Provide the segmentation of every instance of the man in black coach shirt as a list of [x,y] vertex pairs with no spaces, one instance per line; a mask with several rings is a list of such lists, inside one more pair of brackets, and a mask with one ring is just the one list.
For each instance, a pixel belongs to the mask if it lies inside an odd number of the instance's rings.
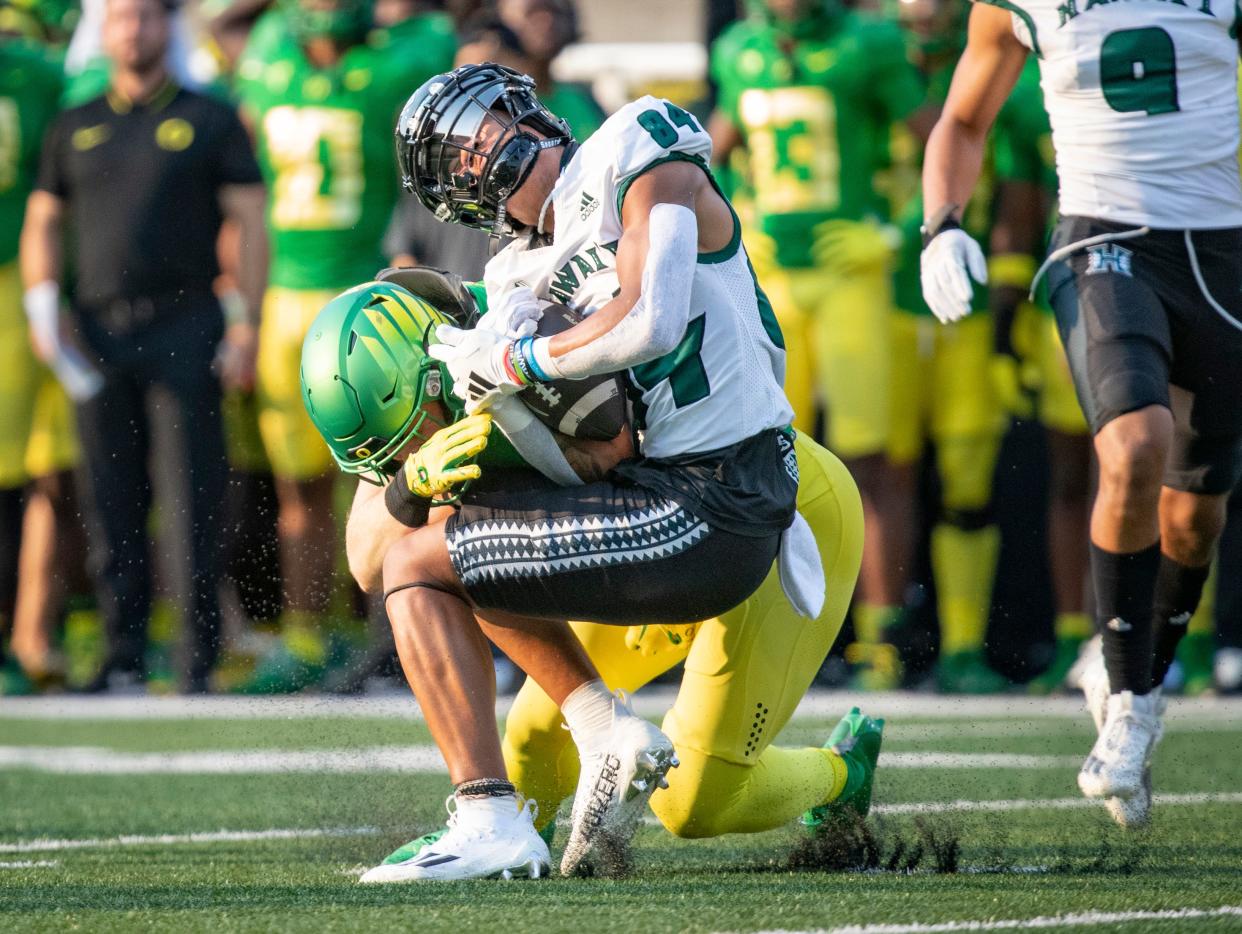
[[[186,689],[204,691],[217,652],[219,621],[217,600],[218,546],[227,472],[220,412],[221,380],[244,389],[253,381],[258,316],[267,270],[267,246],[263,227],[264,191],[247,134],[230,106],[173,85],[165,63],[171,17],[163,0],[107,0],[103,40],[115,68],[108,94],[61,114],[45,140],[38,182],[29,200],[21,245],[21,265],[36,351],[47,360],[56,355],[62,228],[66,223],[75,230],[73,319],[87,355],[103,375],[103,389],[79,406],[79,424],[91,479],[94,559],[100,602],[110,640],[109,656],[94,687],[103,690],[123,682],[141,682],[152,591],[146,528],[150,508],[148,390],[159,385],[172,401],[171,410],[157,413],[176,429],[176,468],[188,477],[192,590],[187,619],[192,639]],[[249,311],[245,319],[226,325],[211,286],[218,273],[216,238],[226,217],[239,225],[242,242],[239,282]]]

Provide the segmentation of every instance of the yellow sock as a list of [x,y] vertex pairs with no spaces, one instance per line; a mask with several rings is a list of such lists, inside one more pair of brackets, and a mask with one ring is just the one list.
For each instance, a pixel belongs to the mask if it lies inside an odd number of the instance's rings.
[[848,775],[848,767],[842,756],[830,749],[822,748],[815,750],[827,759],[833,775],[832,784],[825,798],[820,804],[830,803],[838,799],[846,787]]
[[1089,638],[1093,632],[1092,623],[1088,614],[1081,612],[1065,612],[1057,614],[1054,623],[1054,632],[1057,639],[1062,640],[1077,639],[1081,640]]
[[983,646],[1000,543],[999,528],[991,526],[975,530],[965,530],[943,522],[932,531],[931,554],[937,592],[941,631],[941,654],[949,655],[967,651],[981,651]]
[[1216,589],[1216,580],[1219,566],[1219,562],[1214,562],[1203,590],[1199,605],[1187,626],[1187,634],[1211,634],[1215,632],[1215,620],[1214,601]]
[[868,644],[877,644],[885,641],[886,631],[900,621],[903,610],[901,606],[874,605],[860,602],[854,605],[853,620],[856,642]]
[[312,611],[296,610],[288,610],[282,617],[282,641],[290,653],[303,662],[313,665],[321,665],[326,662],[327,648],[323,633],[324,623],[323,614]]

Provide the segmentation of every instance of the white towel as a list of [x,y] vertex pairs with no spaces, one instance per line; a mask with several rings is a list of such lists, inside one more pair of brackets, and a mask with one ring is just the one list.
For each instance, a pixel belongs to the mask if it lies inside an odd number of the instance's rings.
[[823,608],[826,597],[826,579],[822,561],[812,529],[800,513],[796,513],[793,523],[782,534],[778,558],[779,577],[784,594],[799,614],[812,620],[818,617]]

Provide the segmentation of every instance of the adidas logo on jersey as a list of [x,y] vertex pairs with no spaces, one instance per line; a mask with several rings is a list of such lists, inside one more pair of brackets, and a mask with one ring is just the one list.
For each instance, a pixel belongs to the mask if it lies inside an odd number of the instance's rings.
[[599,200],[584,192],[582,195],[579,212],[580,219],[584,221],[599,207]]
[[1117,273],[1132,278],[1131,260],[1133,252],[1113,242],[1089,247],[1087,274]]

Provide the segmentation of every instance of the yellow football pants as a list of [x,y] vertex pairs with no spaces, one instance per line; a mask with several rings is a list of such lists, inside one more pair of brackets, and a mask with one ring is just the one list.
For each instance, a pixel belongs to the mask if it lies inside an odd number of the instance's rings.
[[[259,339],[256,394],[259,432],[273,474],[280,478],[299,481],[319,478],[333,467],[329,450],[308,416],[301,397],[300,374],[302,343],[317,313],[337,294],[330,290],[295,290],[272,286],[265,293]],[[230,420],[240,443],[234,444],[232,453],[245,463],[257,465],[262,461],[244,451],[240,412]]]
[[16,262],[0,265],[0,488],[11,489],[24,486],[30,479],[53,474],[73,468],[80,456],[72,405],[66,393],[50,372],[33,354],[22,304],[22,290]]
[[761,267],[760,280],[780,323],[786,344],[786,393],[795,411],[795,427],[809,434],[814,424],[817,400],[826,407],[826,445],[837,455],[848,460],[884,452],[888,438],[890,413],[892,293],[888,270],[882,266],[845,278],[834,277],[817,268],[788,269],[773,265]]
[[[583,623],[571,624],[610,689],[635,690],[684,659],[686,669],[676,701],[662,724],[674,744],[682,765],[669,774],[669,788],[655,793],[650,804],[664,826],[679,837],[705,837],[734,832],[755,832],[783,826],[804,811],[834,798],[845,784],[845,767],[839,757],[820,748],[783,748],[769,745],[792,715],[836,638],[849,603],[861,560],[863,521],[860,498],[847,469],[826,450],[800,434],[796,442],[800,473],[798,509],[814,530],[827,580],[826,603],[814,622],[799,616],[783,595],[775,568],[748,601],[718,618],[684,626],[627,628]],[[504,752],[510,778],[523,794],[542,803],[541,826],[554,817],[557,804],[575,791],[579,759],[555,703],[529,679],[518,695],[506,721]]]
[[1054,317],[1049,313],[1041,314],[1042,332],[1037,351],[1040,384],[1039,411],[1040,420],[1046,427],[1067,435],[1087,436],[1090,432],[1075,391],[1066,355]]

